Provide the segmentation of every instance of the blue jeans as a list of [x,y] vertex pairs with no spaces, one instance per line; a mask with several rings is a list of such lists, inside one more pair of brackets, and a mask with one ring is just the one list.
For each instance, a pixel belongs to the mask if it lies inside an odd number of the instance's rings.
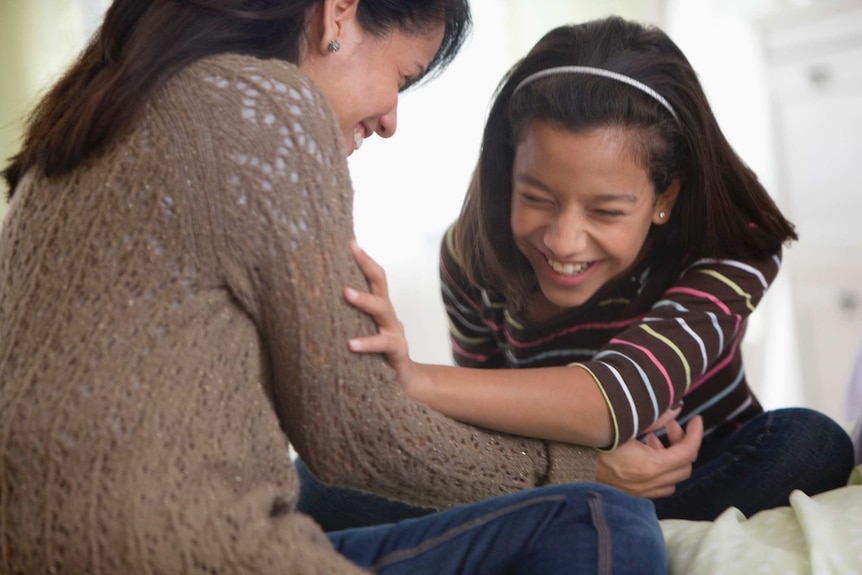
[[[763,413],[751,419],[739,429],[722,435],[713,434],[704,440],[691,477],[680,483],[672,496],[655,500],[657,514],[660,519],[673,518],[697,520],[713,520],[728,507],[735,506],[748,517],[758,511],[789,504],[789,494],[797,488],[809,495],[844,486],[853,467],[853,445],[848,435],[835,421],[820,413],[806,408],[788,408]],[[297,461],[302,487],[298,505],[300,510],[312,516],[327,530],[378,524],[426,514],[435,511],[344,488],[322,485]]]
[[354,562],[381,575],[530,574],[543,575],[564,574],[667,574],[667,566],[664,542],[652,503],[603,485],[584,483],[543,487],[505,495],[396,523],[331,532],[329,537],[337,551]]
[[854,464],[852,443],[846,431],[828,416],[813,410],[802,408],[787,408],[762,413],[749,420],[741,427],[729,433],[711,435],[704,439],[691,477],[680,483],[672,496],[654,500],[659,519],[674,518],[697,520],[713,520],[728,507],[735,506],[748,517],[762,510],[788,505],[791,492],[797,489],[810,495],[845,486]]

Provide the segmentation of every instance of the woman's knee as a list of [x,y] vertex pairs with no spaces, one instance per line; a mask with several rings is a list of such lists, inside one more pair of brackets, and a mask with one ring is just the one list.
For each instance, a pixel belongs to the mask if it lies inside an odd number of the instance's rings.
[[571,509],[567,516],[576,516],[578,511],[587,512],[596,530],[607,529],[614,532],[615,536],[620,536],[636,538],[644,544],[651,543],[663,547],[663,541],[654,505],[651,500],[634,496],[615,488],[595,483],[580,483],[571,485],[557,486],[557,490],[564,495]]
[[633,573],[666,573],[666,550],[665,543],[653,502],[606,486],[596,486],[589,492],[588,500],[592,522],[597,535],[597,549],[599,556],[599,564],[614,565],[614,572]]

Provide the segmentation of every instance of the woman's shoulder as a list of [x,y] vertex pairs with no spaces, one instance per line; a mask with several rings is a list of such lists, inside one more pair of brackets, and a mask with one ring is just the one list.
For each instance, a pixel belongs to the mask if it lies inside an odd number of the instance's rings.
[[296,64],[282,59],[262,59],[254,56],[234,53],[222,53],[201,58],[186,66],[181,74],[203,79],[223,88],[229,87],[217,80],[244,81],[263,86],[269,84],[269,89],[285,94],[292,88],[301,92],[307,97],[320,95],[318,89]]
[[335,114],[321,90],[295,64],[279,59],[262,59],[246,55],[226,53],[202,58],[188,65],[174,75],[149,106],[149,125],[170,133],[169,137],[220,150],[233,150],[237,157],[281,157],[288,162],[320,161],[333,163],[346,154]]
[[[296,64],[280,59],[261,59],[253,56],[231,53],[225,53],[206,57],[189,64],[170,81],[167,90],[193,95],[193,105],[207,111],[221,124],[230,119],[248,126],[271,126],[278,119],[292,118],[301,124],[304,132],[312,133],[322,130],[329,132],[335,122],[335,116],[325,96],[312,80],[305,75]],[[219,117],[215,115],[226,112],[228,117]]]

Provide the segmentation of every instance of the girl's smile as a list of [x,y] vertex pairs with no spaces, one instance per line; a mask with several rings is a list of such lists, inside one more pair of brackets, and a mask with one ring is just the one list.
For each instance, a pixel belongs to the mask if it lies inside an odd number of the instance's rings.
[[597,270],[601,262],[597,261],[575,262],[562,262],[554,259],[546,254],[543,254],[547,263],[547,267],[542,269],[549,274],[550,280],[565,286],[576,286],[582,283]]

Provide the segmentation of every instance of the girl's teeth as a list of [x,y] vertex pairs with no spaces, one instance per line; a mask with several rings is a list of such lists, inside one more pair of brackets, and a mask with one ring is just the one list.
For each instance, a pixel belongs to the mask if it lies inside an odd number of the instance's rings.
[[574,275],[582,272],[589,268],[591,264],[590,263],[574,264],[568,263],[564,264],[554,261],[548,260],[548,262],[554,270],[556,272],[563,275]]
[[364,138],[363,134],[359,130],[355,130],[353,136],[355,150],[359,150],[363,144]]

